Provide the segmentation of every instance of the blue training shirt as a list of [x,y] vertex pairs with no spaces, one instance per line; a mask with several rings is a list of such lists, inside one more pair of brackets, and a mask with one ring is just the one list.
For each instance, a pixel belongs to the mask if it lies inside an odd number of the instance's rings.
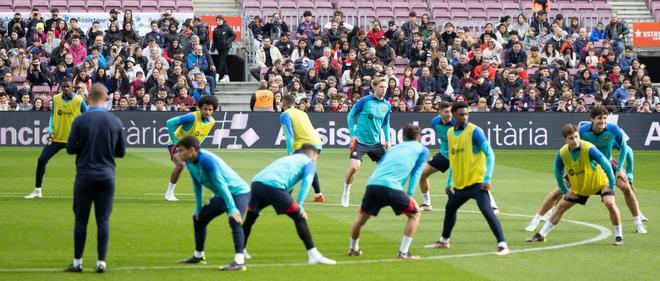
[[280,158],[269,165],[254,176],[251,182],[258,182],[271,187],[285,190],[291,193],[295,185],[302,180],[296,202],[302,210],[303,204],[308,192],[316,171],[316,164],[306,155],[301,153],[287,156]]
[[[627,146],[626,142],[623,137],[623,131],[616,125],[611,123],[607,123],[605,128],[601,133],[597,134],[593,131],[592,123],[581,125],[579,131],[580,137],[596,146],[601,153],[610,161],[612,158],[612,150],[615,146],[615,142],[619,144],[619,154],[618,163],[624,163],[626,158]],[[615,172],[619,171],[622,166],[620,164]]]
[[350,111],[347,117],[347,122],[351,137],[357,137],[358,142],[365,145],[373,145],[380,144],[380,140],[381,128],[385,135],[385,141],[389,143],[390,139],[389,133],[390,123],[390,117],[391,105],[384,99],[379,100],[375,96],[371,95],[359,100]]
[[412,197],[422,171],[422,168],[429,154],[429,150],[417,141],[406,141],[395,146],[386,153],[373,173],[368,180],[367,185],[376,185],[402,191],[407,180],[409,183],[406,193]]
[[448,139],[447,135],[448,131],[451,127],[455,125],[455,121],[453,117],[451,118],[449,123],[444,124],[440,115],[439,115],[432,119],[431,126],[434,130],[436,134],[436,137],[440,139],[439,148],[440,154],[444,156],[444,157],[448,159]]
[[227,164],[218,156],[201,148],[195,162],[186,161],[186,166],[189,171],[193,181],[193,187],[195,195],[195,202],[194,215],[199,215],[202,206],[203,198],[203,186],[211,190],[215,196],[221,197],[225,203],[229,214],[238,211],[232,196],[243,194],[250,192],[249,185]]
[[[609,188],[613,190],[616,182],[611,166],[608,160],[596,147],[592,147],[589,151],[589,158],[593,165],[597,164],[601,166],[605,172],[608,178],[609,184]],[[554,175],[560,190],[564,194],[568,193],[569,188],[565,185],[564,180],[564,164],[561,158],[560,152],[557,155],[555,162],[555,168]],[[569,151],[571,158],[574,160],[578,158],[580,154],[582,148],[581,146],[575,151]]]

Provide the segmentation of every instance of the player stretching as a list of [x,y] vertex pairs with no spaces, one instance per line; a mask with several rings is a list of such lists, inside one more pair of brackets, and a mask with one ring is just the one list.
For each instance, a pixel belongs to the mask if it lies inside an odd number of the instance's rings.
[[[547,236],[556,224],[558,224],[565,212],[576,204],[585,205],[590,195],[601,195],[601,200],[608,210],[612,224],[614,225],[615,237],[614,245],[623,245],[623,238],[620,214],[614,198],[615,177],[611,166],[607,158],[595,146],[588,142],[580,139],[580,135],[576,126],[572,124],[567,124],[562,129],[565,145],[560,149],[555,161],[555,178],[562,194],[565,194],[564,198],[559,204],[556,210],[548,222],[532,237],[526,241],[531,242],[543,242]],[[566,185],[565,178],[566,176],[570,189]]]
[[87,107],[83,99],[83,97],[72,92],[72,85],[70,81],[65,81],[59,86],[61,93],[53,96],[53,108],[50,115],[48,132],[49,134],[49,140],[43,149],[37,163],[35,186],[35,190],[24,198],[28,199],[42,198],[42,183],[48,161],[61,150],[66,148],[67,140],[69,137],[72,124],[76,117],[87,111]]
[[[594,145],[606,158],[610,160],[616,179],[615,183],[621,190],[624,195],[625,201],[633,216],[634,224],[637,233],[648,233],[642,221],[643,217],[639,208],[639,203],[635,194],[629,184],[627,178],[625,171],[621,170],[622,166],[617,163],[624,163],[627,157],[628,147],[623,137],[623,133],[619,127],[613,124],[606,122],[608,112],[606,108],[601,106],[595,106],[591,112],[591,123],[580,126],[579,131],[580,137]],[[539,214],[545,214],[552,208],[553,204],[562,196],[558,189],[552,191],[547,195],[538,212],[526,228],[527,231],[534,231],[543,217]],[[619,160],[617,161],[612,159],[612,150],[616,144],[619,148]]]
[[[371,216],[377,216],[381,208],[390,206],[396,215],[405,214],[408,218],[397,258],[404,259],[419,259],[419,256],[412,255],[409,251],[410,246],[418,225],[420,217],[416,204],[412,197],[421,173],[423,163],[427,158],[430,151],[420,143],[420,130],[417,126],[410,124],[403,129],[404,142],[395,146],[385,154],[381,162],[369,179],[357,219],[354,223],[352,229],[348,256],[360,256],[362,252],[359,247],[359,238],[361,230]],[[404,194],[403,187],[408,180],[408,187]]]
[[[441,102],[439,105],[439,115],[432,120],[432,127],[436,133],[436,137],[440,139],[440,145],[439,152],[435,154],[433,158],[426,164],[422,172],[420,183],[420,188],[424,202],[420,205],[420,211],[431,211],[432,209],[431,200],[429,192],[429,177],[433,174],[439,171],[445,173],[449,168],[448,151],[447,132],[454,124],[451,113],[451,105],[447,102]],[[489,196],[491,201],[491,205],[495,213],[498,214],[499,210],[493,197],[490,191],[488,191]],[[449,188],[450,178],[449,176],[447,179],[447,188]]]
[[[295,96],[291,95],[287,95],[282,98],[282,108],[283,112],[280,116],[280,122],[285,133],[287,150],[288,155],[299,152],[300,147],[305,143],[313,144],[317,148],[317,152],[320,154],[322,147],[322,143],[320,138],[311,123],[308,116],[305,112],[301,111],[294,107],[295,103]],[[318,175],[318,173],[315,173],[312,185],[315,192],[314,202],[325,202],[325,198],[321,192]]]
[[[384,78],[378,77],[372,80],[373,95],[367,96],[361,99],[354,106],[348,114],[347,121],[351,137],[350,146],[350,165],[346,173],[344,186],[341,199],[341,205],[348,208],[350,197],[350,188],[357,172],[360,168],[364,154],[368,155],[372,161],[379,162],[387,149],[391,147],[389,134],[390,122],[390,112],[391,106],[384,98],[387,86],[387,82]],[[381,145],[381,130],[382,128],[385,140],[385,146]]]
[[[229,215],[228,221],[233,235],[235,258],[230,264],[221,267],[222,270],[245,270],[245,258],[243,253],[244,245],[244,233],[241,225],[242,215],[245,211],[250,199],[250,189],[247,183],[230,167],[221,159],[213,153],[200,149],[200,141],[190,135],[183,138],[178,142],[177,147],[179,158],[184,161],[193,181],[193,187],[195,195],[195,204],[193,216],[195,243],[195,250],[192,257],[179,261],[183,263],[206,263],[204,252],[204,246],[206,237],[207,225],[216,217],[224,213]],[[203,187],[210,189],[214,195],[206,205],[202,206],[203,196]]]
[[506,255],[510,252],[504,237],[501,225],[494,212],[487,192],[490,188],[490,181],[494,167],[495,157],[491,147],[481,128],[469,122],[468,104],[461,102],[454,104],[451,110],[456,122],[455,126],[448,130],[449,161],[452,168],[449,175],[454,185],[454,191],[447,189],[448,198],[445,215],[443,231],[439,241],[425,246],[425,248],[450,248],[449,240],[456,221],[457,210],[470,199],[475,199],[481,212],[486,219],[499,244],[495,255]]
[[174,190],[185,165],[184,161],[177,155],[176,145],[180,139],[188,135],[192,135],[198,139],[201,144],[216,123],[212,115],[218,106],[218,100],[213,96],[204,96],[197,102],[197,111],[180,116],[172,118],[166,122],[169,136],[167,146],[171,159],[174,163],[175,167],[171,174],[167,191],[165,195],[165,200],[170,201],[178,201],[174,194]]
[[[323,256],[314,245],[307,221],[307,215],[303,208],[304,201],[316,171],[315,161],[318,157],[316,146],[309,144],[304,144],[299,149],[300,153],[283,157],[272,163],[253,177],[252,182],[252,195],[243,227],[245,235],[245,246],[247,246],[252,227],[259,216],[262,209],[272,204],[277,214],[286,214],[294,221],[298,235],[304,243],[307,250],[309,264],[335,264],[336,262]],[[302,180],[300,189],[295,202],[291,194],[296,183]]]

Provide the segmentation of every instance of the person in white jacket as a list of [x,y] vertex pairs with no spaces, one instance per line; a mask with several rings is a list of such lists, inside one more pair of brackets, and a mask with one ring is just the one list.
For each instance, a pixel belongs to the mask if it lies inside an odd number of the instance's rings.
[[264,38],[262,42],[263,43],[263,47],[257,50],[256,55],[255,61],[256,67],[251,70],[251,74],[258,80],[260,80],[261,69],[268,67],[272,67],[274,62],[283,58],[280,52],[276,47],[272,46],[270,38]]

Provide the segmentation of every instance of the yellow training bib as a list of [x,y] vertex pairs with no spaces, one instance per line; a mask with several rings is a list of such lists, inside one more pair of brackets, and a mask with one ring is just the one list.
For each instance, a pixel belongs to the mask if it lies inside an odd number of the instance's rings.
[[453,127],[448,130],[449,159],[452,172],[452,179],[456,189],[461,189],[482,182],[486,173],[486,159],[485,154],[481,150],[478,154],[473,153],[473,132],[476,127],[473,123],[469,123],[459,136],[455,136]]
[[76,117],[81,114],[81,106],[83,102],[83,98],[78,95],[74,96],[71,100],[64,100],[61,93],[53,97],[53,109],[51,114],[53,134],[53,142],[66,143],[70,134],[72,124]]
[[572,158],[569,151],[568,145],[564,145],[560,150],[560,154],[564,167],[565,173],[568,177],[573,193],[583,196],[588,196],[593,195],[609,183],[606,175],[601,166],[589,159],[589,150],[594,146],[590,143],[581,139],[581,149],[578,157],[575,161]]
[[303,144],[307,143],[311,144],[316,145],[322,144],[321,140],[318,134],[315,130],[307,114],[304,112],[295,108],[291,108],[286,111],[289,115],[292,121],[292,125],[294,134],[294,149],[296,150],[300,148]]
[[204,123],[201,112],[196,111],[192,113],[195,118],[193,125],[187,130],[185,130],[184,126],[180,126],[175,130],[174,134],[177,139],[181,139],[186,136],[191,135],[195,137],[202,143],[210,131],[214,127],[215,121],[213,117],[209,115],[209,122]]

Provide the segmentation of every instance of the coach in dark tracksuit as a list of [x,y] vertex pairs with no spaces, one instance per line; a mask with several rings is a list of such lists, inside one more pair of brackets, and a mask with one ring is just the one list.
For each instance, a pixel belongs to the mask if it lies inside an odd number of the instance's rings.
[[104,85],[97,83],[91,87],[89,99],[90,108],[88,112],[76,118],[73,123],[67,144],[67,153],[77,155],[76,162],[77,169],[74,187],[74,201],[73,208],[75,215],[74,238],[74,262],[65,270],[71,272],[82,272],[82,258],[86,237],[86,230],[92,203],[94,204],[98,235],[97,240],[98,259],[95,272],[102,273],[106,271],[106,266],[105,262],[109,237],[109,220],[112,208],[115,188],[115,157],[123,157],[125,153],[123,126],[118,118],[104,109],[107,91]]

